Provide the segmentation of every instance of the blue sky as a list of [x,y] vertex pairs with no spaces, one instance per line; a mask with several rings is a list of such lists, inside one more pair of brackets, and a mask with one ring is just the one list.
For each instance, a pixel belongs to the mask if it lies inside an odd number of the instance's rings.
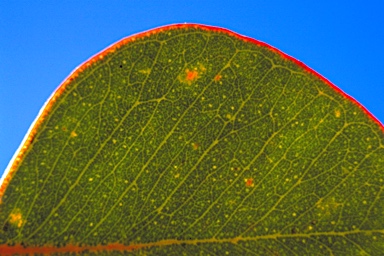
[[134,0],[116,1],[35,1],[0,0],[0,174],[3,172],[43,104],[67,75],[80,64],[90,57],[121,38],[156,27],[176,23],[198,23],[223,27],[244,35],[263,41],[298,59],[328,79],[363,105],[383,123],[384,119],[384,14],[384,1],[293,1],[260,1],[256,0],[244,1],[185,1],[138,1]]

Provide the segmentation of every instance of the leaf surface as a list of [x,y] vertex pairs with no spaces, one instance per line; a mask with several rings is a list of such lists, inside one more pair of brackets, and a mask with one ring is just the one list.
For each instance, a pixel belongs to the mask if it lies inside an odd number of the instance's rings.
[[183,24],[164,27],[123,39],[84,63],[65,80],[48,102],[2,180],[0,191],[0,251],[4,254],[31,253],[70,253],[174,255],[220,254],[241,255],[369,255],[378,255],[384,251],[384,131],[383,126],[361,106],[311,69],[268,45],[223,29],[199,25]]

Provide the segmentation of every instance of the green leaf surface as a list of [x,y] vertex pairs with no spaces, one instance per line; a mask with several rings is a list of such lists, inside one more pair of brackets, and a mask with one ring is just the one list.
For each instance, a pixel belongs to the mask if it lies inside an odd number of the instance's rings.
[[78,254],[218,255],[379,255],[384,252],[384,128],[364,108],[305,65],[265,44],[222,29],[198,25],[172,25],[129,37],[108,48],[85,63],[72,73],[51,98],[3,178],[0,191],[0,253],[7,254],[37,253]]

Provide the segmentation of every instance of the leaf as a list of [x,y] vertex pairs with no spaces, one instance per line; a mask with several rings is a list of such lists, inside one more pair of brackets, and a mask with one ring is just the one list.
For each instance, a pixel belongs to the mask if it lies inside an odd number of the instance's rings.
[[116,254],[121,253],[179,255],[217,254],[244,255],[378,255],[384,251],[384,170],[384,127],[361,106],[311,69],[268,45],[223,29],[199,25],[184,24],[164,27],[126,38],[90,59],[71,74],[50,99],[2,180],[0,192],[0,250],[2,254],[43,253]]

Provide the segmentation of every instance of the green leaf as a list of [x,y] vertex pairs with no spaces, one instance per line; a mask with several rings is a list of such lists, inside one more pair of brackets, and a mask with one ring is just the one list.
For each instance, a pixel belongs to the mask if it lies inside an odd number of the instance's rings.
[[223,29],[197,25],[172,25],[126,38],[92,58],[72,73],[50,99],[2,180],[0,192],[0,250],[3,254],[42,253],[117,254],[121,253],[179,255],[380,255],[384,250],[384,127],[361,106],[311,69],[268,45]]

